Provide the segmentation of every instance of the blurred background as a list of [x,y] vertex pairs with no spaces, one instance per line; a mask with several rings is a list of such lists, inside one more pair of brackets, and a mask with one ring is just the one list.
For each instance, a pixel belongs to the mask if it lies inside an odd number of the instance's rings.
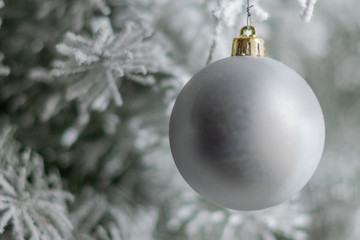
[[304,9],[310,10],[314,1],[293,0],[253,1],[252,23],[266,42],[267,55],[286,64],[304,77],[314,90],[323,109],[326,125],[326,145],[320,165],[310,183],[291,200],[270,209],[252,212],[240,212],[220,208],[204,200],[188,186],[177,171],[171,156],[168,141],[168,119],[174,100],[183,86],[194,74],[205,66],[210,54],[212,62],[230,55],[232,40],[246,23],[246,0],[241,0],[40,0],[0,0],[0,77],[0,110],[0,239],[62,239],[141,240],[161,239],[182,240],[188,239],[221,240],[243,239],[248,240],[360,240],[360,56],[360,20],[358,13],[360,2],[355,0],[341,1],[329,0],[316,3],[311,21],[307,23],[301,19]]

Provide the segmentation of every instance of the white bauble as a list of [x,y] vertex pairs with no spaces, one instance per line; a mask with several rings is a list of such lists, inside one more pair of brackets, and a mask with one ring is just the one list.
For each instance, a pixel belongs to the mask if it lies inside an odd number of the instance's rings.
[[190,186],[207,200],[224,207],[240,210],[257,210],[276,205],[288,199],[302,188],[309,180],[315,171],[320,161],[324,145],[325,129],[322,111],[317,98],[305,80],[294,71],[278,61],[266,57],[234,56],[216,62],[199,71],[186,85],[177,98],[171,115],[169,133],[171,149],[177,168]]

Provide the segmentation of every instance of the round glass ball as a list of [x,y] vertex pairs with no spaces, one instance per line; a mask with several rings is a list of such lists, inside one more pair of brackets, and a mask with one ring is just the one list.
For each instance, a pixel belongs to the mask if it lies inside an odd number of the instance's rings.
[[174,105],[170,120],[169,135],[172,154],[178,169],[186,181],[192,188],[206,199],[218,205],[228,208],[240,210],[258,210],[276,205],[290,198],[306,184],[314,173],[320,161],[324,146],[325,132],[324,119],[320,105],[314,93],[306,81],[293,70],[278,61],[265,57],[236,56],[220,60],[209,65],[196,74],[185,86],[179,95]]

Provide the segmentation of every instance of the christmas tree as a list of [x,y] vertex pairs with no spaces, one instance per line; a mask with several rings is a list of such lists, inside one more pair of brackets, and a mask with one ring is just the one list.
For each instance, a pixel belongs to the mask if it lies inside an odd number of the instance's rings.
[[360,3],[354,0],[344,2],[332,0],[317,2],[313,0],[283,1],[251,1],[252,23],[266,41],[268,55],[285,63],[304,76],[315,92],[323,109],[326,126],[326,147],[319,167],[310,183],[298,194],[288,201],[275,207],[259,211],[245,212],[224,209],[206,201],[187,186],[177,170],[171,156],[168,139],[168,127],[170,112],[177,94],[192,75],[207,64],[230,55],[232,39],[246,22],[246,0],[201,0],[197,1],[143,0],[0,0],[0,104],[0,239],[17,239],[46,240],[50,239],[105,240],[181,240],[185,239],[224,240],[241,239],[258,240],[302,240],[306,239],[355,240],[360,238],[360,193],[358,185],[360,178],[359,144],[360,140],[359,89],[360,46],[358,42],[360,22],[356,13]]

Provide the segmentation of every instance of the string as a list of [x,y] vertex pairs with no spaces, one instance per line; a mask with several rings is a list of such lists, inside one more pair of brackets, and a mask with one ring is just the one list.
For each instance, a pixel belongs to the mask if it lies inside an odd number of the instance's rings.
[[247,13],[247,28],[249,28],[249,21],[251,26],[251,15],[250,8],[254,7],[254,5],[251,5],[250,7],[250,0],[247,0],[247,9],[246,7]]

